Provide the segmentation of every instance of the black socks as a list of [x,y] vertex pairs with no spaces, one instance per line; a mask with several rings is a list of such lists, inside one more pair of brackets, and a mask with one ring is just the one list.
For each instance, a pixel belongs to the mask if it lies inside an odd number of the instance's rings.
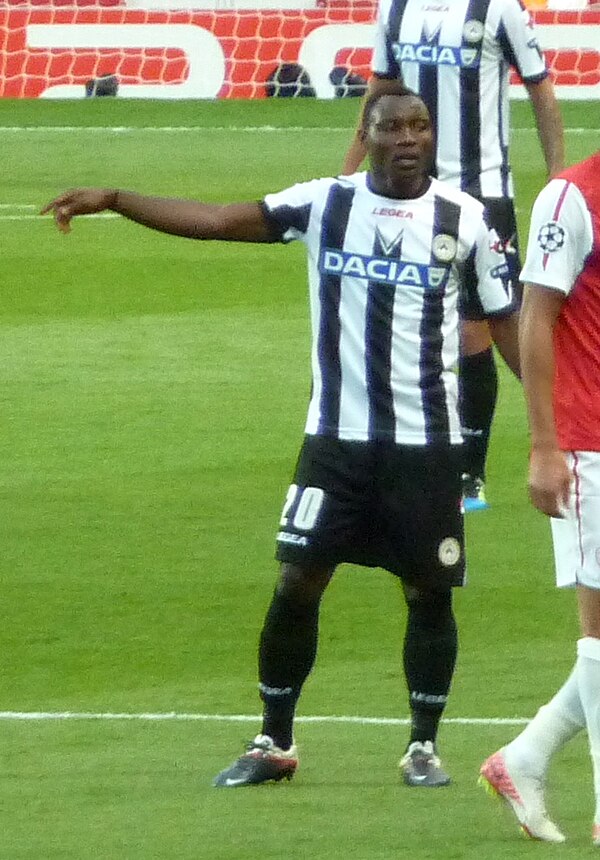
[[[303,685],[316,660],[320,595],[312,601],[299,603],[276,590],[268,611],[260,638],[259,653],[260,696],[264,704],[262,733],[272,738],[277,747],[286,750],[293,744],[293,723],[296,705]],[[450,591],[428,593],[415,600],[407,600],[408,613],[404,646],[404,668],[409,694],[412,720],[410,742],[436,739],[439,724],[447,699],[455,667],[458,644],[457,628],[452,608],[452,595]]]
[[497,372],[492,346],[475,355],[461,356],[459,364],[459,402],[461,425],[464,438],[464,462],[463,471],[475,478],[485,479],[485,466],[492,422],[497,398],[498,384]]
[[264,705],[262,733],[271,737],[276,745],[287,750],[293,743],[293,721],[296,704],[303,684],[313,667],[317,650],[319,599],[313,604],[293,602],[280,592],[276,590],[268,611],[260,638],[259,659],[260,694]]
[[404,647],[404,668],[410,698],[411,720],[411,733],[409,743],[428,740],[435,742],[439,724],[448,696],[455,667],[458,645],[457,627],[452,608],[452,595],[450,591],[428,594],[408,603],[408,615]]

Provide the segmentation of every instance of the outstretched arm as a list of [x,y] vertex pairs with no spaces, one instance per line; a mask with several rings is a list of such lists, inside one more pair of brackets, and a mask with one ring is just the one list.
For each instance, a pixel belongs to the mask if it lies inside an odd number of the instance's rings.
[[70,223],[73,217],[110,210],[122,215],[130,220],[159,231],[188,238],[265,243],[276,241],[261,207],[258,202],[236,203],[223,205],[202,203],[190,200],[153,197],[116,189],[73,189],[62,194],[50,202],[41,210],[41,214],[52,212],[58,229],[65,233],[70,231]]
[[533,108],[540,141],[544,155],[549,179],[562,171],[565,165],[564,136],[562,118],[551,80],[548,77],[537,83],[524,82]]

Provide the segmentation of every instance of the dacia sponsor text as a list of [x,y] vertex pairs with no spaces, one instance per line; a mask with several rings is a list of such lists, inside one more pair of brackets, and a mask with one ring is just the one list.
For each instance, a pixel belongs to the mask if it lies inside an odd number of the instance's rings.
[[406,62],[417,62],[423,65],[429,65],[433,66],[446,65],[462,68],[478,68],[480,61],[480,52],[478,48],[452,47],[433,44],[407,44],[393,43],[392,52],[397,63]]
[[399,285],[439,289],[445,287],[451,267],[443,265],[432,265],[410,262],[383,257],[369,256],[325,248],[322,252],[319,261],[319,271],[324,274],[353,277],[396,286]]

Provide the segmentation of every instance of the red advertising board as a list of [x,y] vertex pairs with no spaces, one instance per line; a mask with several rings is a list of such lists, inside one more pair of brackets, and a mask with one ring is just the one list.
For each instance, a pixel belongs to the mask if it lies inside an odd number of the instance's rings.
[[[360,74],[368,75],[373,37],[373,9],[369,6],[277,11],[149,11],[108,5],[115,0],[103,0],[104,5],[84,6],[22,6],[17,3],[0,11],[0,28],[4,37],[0,49],[0,97],[80,97],[86,80],[106,74],[116,74],[123,97],[186,98],[265,98],[265,81],[281,62],[297,62],[305,67],[319,97],[334,97],[328,74],[335,65],[345,65]],[[600,10],[572,12],[536,12],[534,16],[559,94],[568,98],[600,98]],[[515,85],[513,95],[521,94]]]

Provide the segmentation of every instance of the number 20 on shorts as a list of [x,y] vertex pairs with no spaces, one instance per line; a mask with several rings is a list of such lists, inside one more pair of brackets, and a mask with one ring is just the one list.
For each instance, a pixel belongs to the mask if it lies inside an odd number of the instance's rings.
[[315,525],[324,500],[324,492],[321,488],[313,487],[300,488],[293,483],[288,490],[281,517],[280,524],[283,528],[291,525],[295,528],[302,531],[310,531]]

